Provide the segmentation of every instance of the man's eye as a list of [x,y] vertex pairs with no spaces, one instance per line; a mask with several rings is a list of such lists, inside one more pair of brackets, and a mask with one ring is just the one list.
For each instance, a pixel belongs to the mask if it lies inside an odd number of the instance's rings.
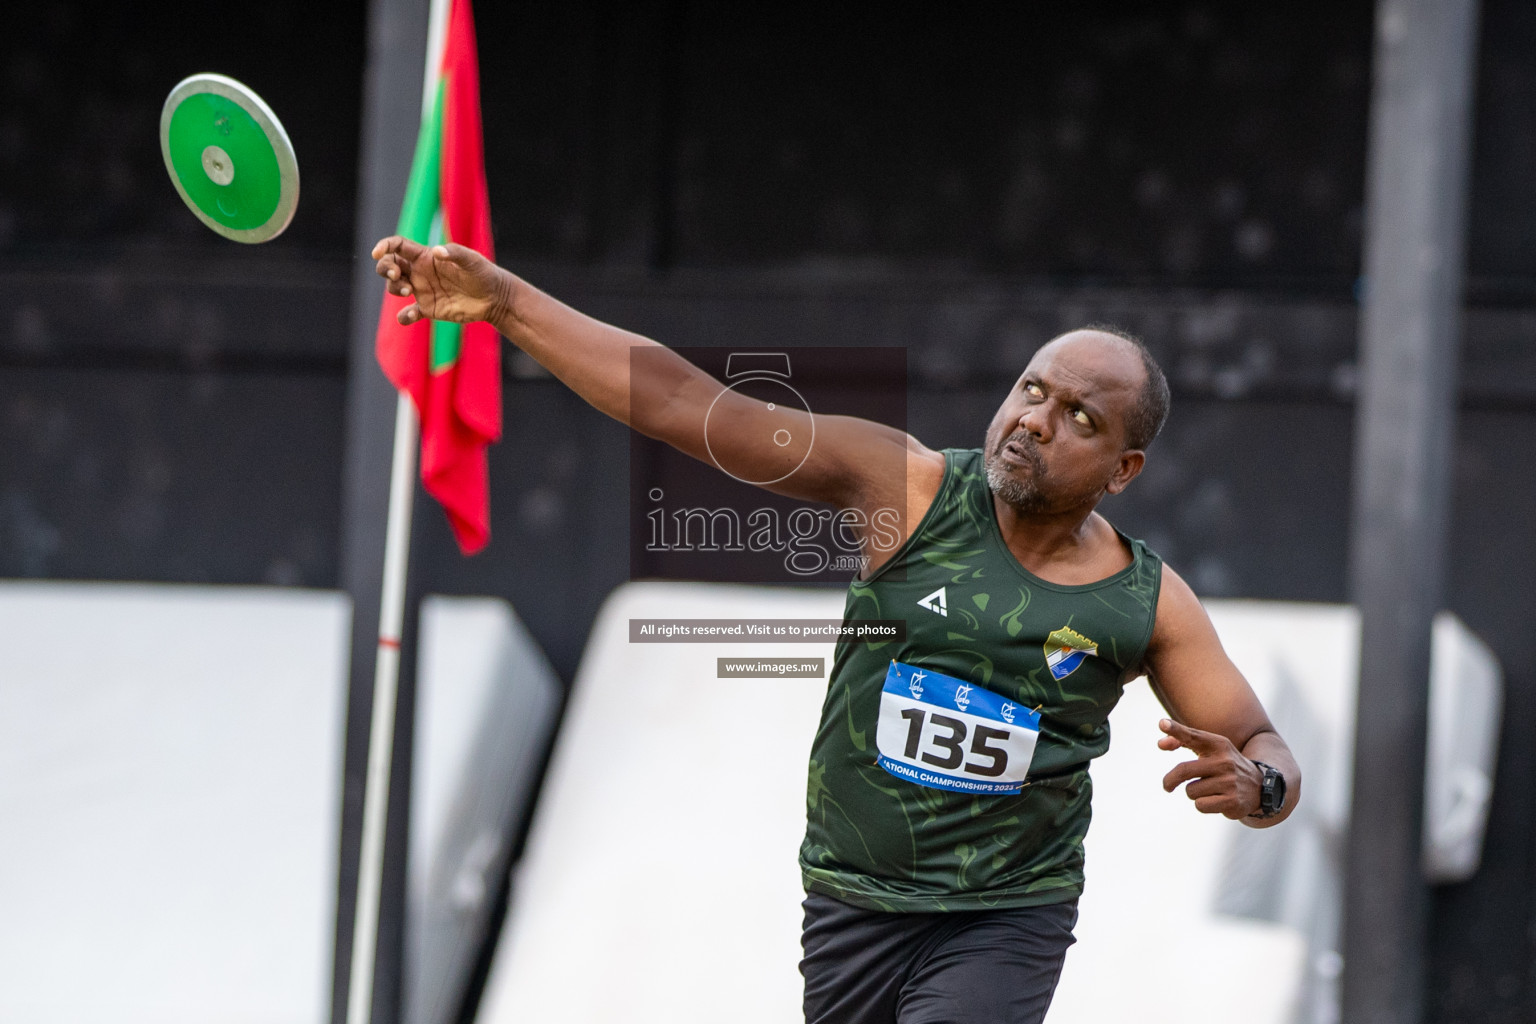
[[1033,397],[1043,397],[1043,391],[1038,384],[1031,382],[1025,384],[1024,388],[1025,392]]
[[1087,426],[1093,425],[1091,419],[1085,411],[1081,409],[1076,409],[1072,411],[1072,418],[1081,424]]

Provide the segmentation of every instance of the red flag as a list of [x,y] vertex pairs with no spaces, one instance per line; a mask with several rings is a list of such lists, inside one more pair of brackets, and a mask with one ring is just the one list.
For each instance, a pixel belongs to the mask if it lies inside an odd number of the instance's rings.
[[[386,375],[398,389],[411,395],[421,423],[421,473],[425,489],[443,505],[459,547],[467,555],[482,549],[489,538],[489,502],[486,446],[501,437],[500,338],[488,323],[461,325],[437,321],[400,326],[395,315],[414,299],[385,294],[377,333],[376,354]],[[424,115],[397,233],[426,245],[452,240],[494,260],[484,163],[474,22],[469,0],[452,0],[436,92]]]

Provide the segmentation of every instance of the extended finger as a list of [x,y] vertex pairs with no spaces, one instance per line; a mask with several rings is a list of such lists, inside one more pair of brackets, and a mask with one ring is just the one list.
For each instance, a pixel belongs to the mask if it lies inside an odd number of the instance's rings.
[[371,256],[377,260],[388,254],[397,253],[407,261],[412,261],[418,257],[425,248],[419,244],[401,235],[393,235],[379,241],[372,249]]
[[418,321],[422,318],[422,313],[418,304],[414,303],[405,307],[397,313],[397,323],[408,326]]
[[376,264],[376,272],[385,279],[386,291],[397,296],[410,296],[413,290],[409,282],[408,272],[393,263],[394,256],[387,256]]
[[409,274],[409,264],[404,262],[397,254],[388,253],[378,259],[376,263],[376,273],[387,280],[393,281],[408,278]]
[[[1186,747],[1202,755],[1214,752],[1220,745],[1220,741],[1224,739],[1216,734],[1192,728],[1174,720],[1165,718],[1160,721],[1159,726],[1169,737],[1177,741],[1180,746]],[[1161,739],[1158,744],[1163,745]]]
[[1218,796],[1232,796],[1232,788],[1226,781],[1216,778],[1204,777],[1192,780],[1185,788],[1185,794],[1192,800],[1197,801],[1205,797]]
[[463,266],[467,266],[476,261],[486,258],[475,249],[451,241],[439,244],[433,247],[433,255],[439,258],[449,259]]
[[1165,791],[1170,792],[1179,785],[1189,780],[1210,777],[1219,773],[1219,764],[1210,760],[1201,758],[1179,763],[1164,776],[1163,785]]

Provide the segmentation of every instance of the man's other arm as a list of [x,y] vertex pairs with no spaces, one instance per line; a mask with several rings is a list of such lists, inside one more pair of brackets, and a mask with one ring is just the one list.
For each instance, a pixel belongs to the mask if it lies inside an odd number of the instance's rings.
[[[1185,581],[1165,564],[1152,639],[1145,659],[1149,680],[1172,719],[1163,721],[1159,746],[1166,750],[1190,749],[1197,758],[1180,763],[1164,777],[1164,789],[1170,792],[1183,782],[1198,811],[1220,814],[1258,828],[1273,826],[1288,817],[1300,801],[1301,771],[1285,742],[1275,730],[1253,690],[1225,652],[1207,613]],[[1262,820],[1249,817],[1259,810],[1262,774],[1252,762],[1261,760],[1285,776],[1287,794],[1279,814]]]

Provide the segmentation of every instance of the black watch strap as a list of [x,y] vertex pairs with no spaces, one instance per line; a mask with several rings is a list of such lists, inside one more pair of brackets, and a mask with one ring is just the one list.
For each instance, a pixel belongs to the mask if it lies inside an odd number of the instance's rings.
[[1260,761],[1252,761],[1260,770],[1262,774],[1260,801],[1260,809],[1248,817],[1255,819],[1266,819],[1276,815],[1285,807],[1286,783],[1284,775],[1272,766]]

